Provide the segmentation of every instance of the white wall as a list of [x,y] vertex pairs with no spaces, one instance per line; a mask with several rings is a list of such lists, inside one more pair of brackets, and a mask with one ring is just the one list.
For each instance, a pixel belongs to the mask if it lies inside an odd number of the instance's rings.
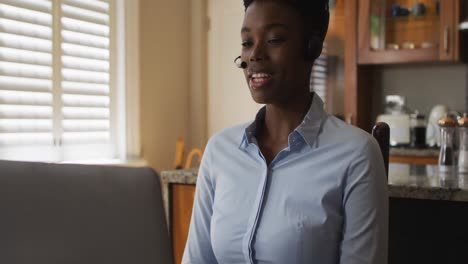
[[173,168],[176,141],[178,137],[189,138],[189,132],[190,56],[190,0],[173,0],[169,1],[155,0],[140,0],[140,87],[141,103],[140,107],[141,141],[143,158],[154,168],[159,171]]
[[142,154],[149,164],[158,171],[172,168],[174,159],[176,139],[182,136],[186,142],[186,150],[193,148],[204,148],[208,137],[224,128],[253,119],[259,107],[251,98],[241,70],[235,67],[233,61],[241,52],[240,30],[244,13],[242,1],[222,0],[174,0],[170,1],[154,0],[140,0],[140,93],[141,97],[140,112]]
[[240,69],[236,68],[233,62],[234,58],[240,55],[241,47],[240,31],[242,23],[244,12],[242,1],[224,0],[208,0],[208,14],[210,21],[210,29],[208,35],[208,135],[210,136],[222,129],[254,119],[256,113],[260,107],[252,99],[242,72]]
[[468,69],[466,65],[454,64],[427,64],[423,65],[410,65],[386,66],[377,71],[375,75],[375,87],[381,87],[374,96],[374,117],[384,111],[383,103],[386,95],[404,95],[407,99],[407,106],[412,110],[418,110],[423,113],[428,117],[433,106],[437,104],[442,104],[447,106],[452,110],[462,113],[465,111],[466,97],[466,81],[465,76]]
[[188,145],[191,148],[204,148],[207,142],[207,105],[208,101],[207,94],[207,36],[208,29],[207,8],[207,0],[191,0],[190,3],[190,78],[189,124]]

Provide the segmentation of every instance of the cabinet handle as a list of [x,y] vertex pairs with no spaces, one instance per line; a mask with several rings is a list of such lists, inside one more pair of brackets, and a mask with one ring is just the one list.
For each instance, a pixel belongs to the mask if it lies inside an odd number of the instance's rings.
[[449,28],[447,25],[444,29],[444,41],[443,45],[445,53],[449,54]]

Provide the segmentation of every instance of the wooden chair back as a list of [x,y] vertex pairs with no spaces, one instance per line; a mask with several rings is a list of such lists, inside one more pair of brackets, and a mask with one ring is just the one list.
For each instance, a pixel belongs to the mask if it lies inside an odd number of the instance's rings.
[[389,125],[383,122],[380,122],[376,124],[375,125],[372,130],[372,134],[377,141],[380,147],[381,151],[384,161],[387,177],[388,177],[389,160],[390,138],[390,130]]

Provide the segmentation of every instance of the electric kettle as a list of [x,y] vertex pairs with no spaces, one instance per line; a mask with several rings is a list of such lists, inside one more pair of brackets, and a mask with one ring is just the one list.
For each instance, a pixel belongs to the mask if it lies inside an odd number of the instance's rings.
[[447,106],[443,105],[435,105],[432,109],[429,116],[427,125],[426,136],[426,141],[428,146],[433,147],[439,147],[440,145],[440,132],[438,124],[438,120],[439,120],[450,112]]

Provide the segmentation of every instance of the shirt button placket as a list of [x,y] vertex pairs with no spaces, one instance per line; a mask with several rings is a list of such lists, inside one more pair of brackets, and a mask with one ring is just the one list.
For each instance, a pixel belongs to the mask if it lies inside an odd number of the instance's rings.
[[262,212],[263,199],[265,195],[267,183],[268,183],[268,178],[272,176],[271,175],[272,169],[269,167],[273,164],[271,164],[268,167],[265,162],[264,173],[264,175],[262,183],[262,187],[260,191],[259,196],[260,196],[257,203],[255,219],[252,224],[250,229],[249,236],[248,248],[249,258],[249,263],[253,264],[255,263],[253,257],[253,239],[256,234],[256,232],[258,225],[258,221],[260,216]]

